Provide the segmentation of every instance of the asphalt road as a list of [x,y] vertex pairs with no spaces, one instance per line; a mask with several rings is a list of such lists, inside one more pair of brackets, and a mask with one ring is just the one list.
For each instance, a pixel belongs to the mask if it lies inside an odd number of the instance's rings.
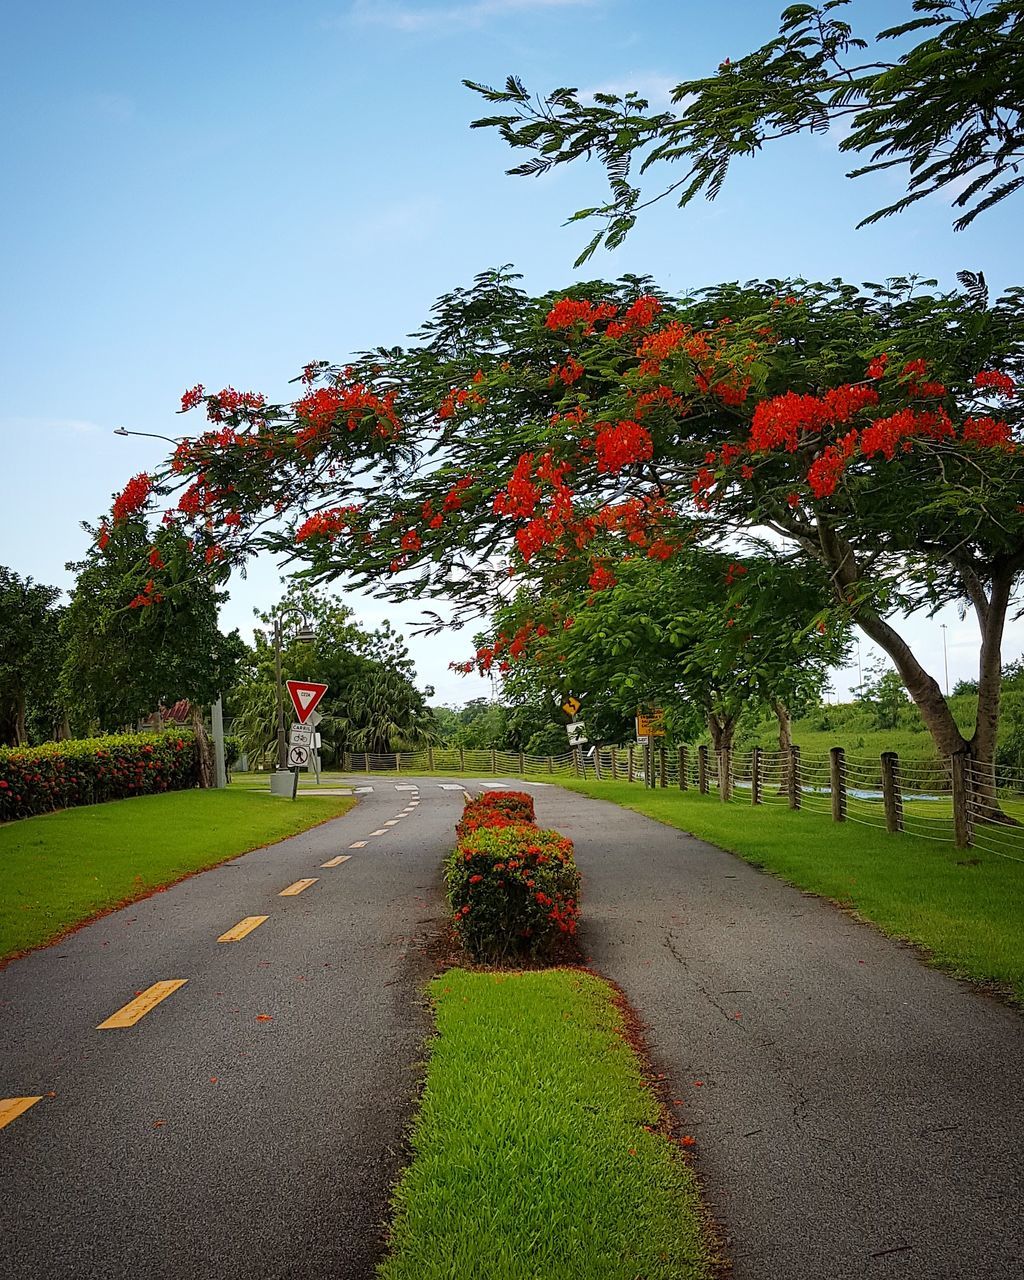
[[667,1074],[694,1148],[707,1199],[730,1241],[734,1280],[850,1280],[873,1276],[911,1280],[1020,1280],[1024,1273],[1024,1020],[1015,1012],[922,964],[911,950],[711,846],[618,807],[550,789],[538,804],[538,820],[573,837],[584,878],[582,943],[595,968],[620,983],[644,1022],[655,1061]]
[[[464,796],[423,780],[421,803],[399,819],[413,793],[374,779],[374,789],[345,817],[214,869],[96,922],[54,946],[15,961],[0,973],[0,1097],[44,1096],[0,1131],[0,1276],[13,1280],[144,1277],[370,1277],[381,1247],[388,1194],[403,1157],[403,1140],[421,1074],[422,1043],[430,1022],[421,991],[431,966],[421,947],[434,935],[442,909],[438,855],[450,842]],[[153,983],[178,979],[187,981],[132,1027],[98,1030],[98,1025]],[[269,917],[239,942],[217,943],[217,938],[247,916]],[[316,882],[294,897],[277,896],[294,881],[315,877]],[[346,854],[348,860],[330,869],[320,863]]]
[[[432,969],[428,948],[443,913],[438,868],[463,802],[461,785],[438,779],[360,780],[375,789],[342,819],[221,866],[115,914],[0,971],[0,1098],[42,1095],[42,1100],[0,1127],[0,1276],[19,1280],[196,1276],[362,1280],[371,1276],[382,1247],[388,1194],[401,1163],[429,1022],[421,990]],[[923,966],[912,952],[719,850],[628,811],[534,783],[539,821],[573,836],[584,877],[582,946],[596,969],[620,983],[645,1023],[654,1059],[669,1078],[711,1207],[729,1244],[736,1280],[1019,1280],[1023,1274],[1024,1024],[1018,1014]],[[187,980],[131,1027],[98,1030],[99,1025],[154,982]],[[249,916],[268,917],[237,943],[216,939]],[[315,881],[293,897],[279,891],[305,878]]]

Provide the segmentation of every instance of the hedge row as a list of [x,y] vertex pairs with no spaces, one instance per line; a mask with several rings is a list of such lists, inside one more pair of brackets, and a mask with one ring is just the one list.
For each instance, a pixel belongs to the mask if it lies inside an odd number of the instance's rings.
[[572,841],[556,832],[536,828],[532,798],[523,792],[490,792],[467,804],[457,829],[459,840],[445,864],[445,878],[457,934],[475,960],[493,962],[527,954],[533,956],[548,953],[559,938],[576,934],[580,875],[574,861]]
[[0,749],[0,822],[62,809],[164,791],[186,789],[198,784],[198,764],[196,746],[192,732],[177,730],[155,734],[130,734],[50,743],[31,748]]

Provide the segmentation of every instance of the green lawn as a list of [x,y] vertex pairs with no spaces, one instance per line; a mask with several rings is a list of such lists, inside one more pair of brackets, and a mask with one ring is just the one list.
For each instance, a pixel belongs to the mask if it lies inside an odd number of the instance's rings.
[[456,968],[435,979],[429,988],[437,1019],[420,1114],[413,1133],[414,1158],[396,1189],[391,1255],[380,1267],[381,1280],[668,1280],[702,1280],[712,1274],[695,1181],[677,1146],[657,1130],[659,1107],[642,1083],[640,1064],[622,1034],[623,1022],[607,985],[582,971],[556,969],[523,973],[467,972]]
[[723,804],[715,797],[670,789],[649,791],[636,784],[570,780],[560,783],[571,790],[620,804],[718,845],[800,887],[841,903],[893,936],[906,939],[927,950],[937,964],[963,977],[995,982],[1024,1001],[1024,866],[975,848],[961,851],[943,842],[906,835],[893,835],[850,822],[835,825],[826,815],[769,804],[754,812],[748,803]]
[[71,926],[182,877],[249,850],[282,839],[346,812],[356,801],[339,797],[303,798],[294,802],[256,793],[194,790],[121,800],[27,819],[0,826],[0,959],[49,941]]

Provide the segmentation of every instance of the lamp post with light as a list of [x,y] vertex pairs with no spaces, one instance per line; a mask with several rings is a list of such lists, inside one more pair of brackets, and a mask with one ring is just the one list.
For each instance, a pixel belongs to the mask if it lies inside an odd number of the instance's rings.
[[945,682],[945,691],[947,698],[950,692],[949,685],[947,642],[947,623],[940,624],[943,635],[943,649]]
[[288,752],[286,738],[286,727],[282,673],[282,649],[283,635],[282,618],[291,615],[301,618],[301,626],[293,638],[306,644],[314,641],[315,635],[305,616],[300,610],[293,608],[285,608],[274,615],[274,633],[277,707],[277,769],[288,772]]

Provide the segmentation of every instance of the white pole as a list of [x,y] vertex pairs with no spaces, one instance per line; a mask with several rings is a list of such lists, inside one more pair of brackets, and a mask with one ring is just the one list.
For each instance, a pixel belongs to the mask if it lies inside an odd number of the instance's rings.
[[214,745],[215,782],[216,788],[226,788],[227,784],[223,716],[222,697],[218,696],[211,708],[211,716]]

